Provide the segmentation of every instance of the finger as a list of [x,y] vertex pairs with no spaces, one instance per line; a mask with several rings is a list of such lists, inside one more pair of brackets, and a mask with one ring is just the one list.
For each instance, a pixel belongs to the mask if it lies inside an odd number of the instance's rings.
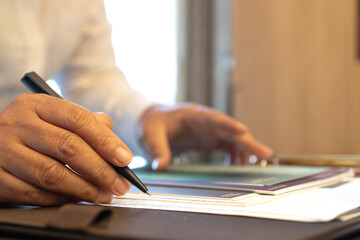
[[67,202],[71,202],[74,200],[68,197],[41,189],[18,178],[12,175],[0,168],[0,202],[3,203],[21,204],[28,205],[40,205],[44,206],[59,205]]
[[[50,167],[64,171],[63,163],[68,165],[89,182],[93,183],[101,189],[103,189],[116,195],[124,195],[128,190],[130,186],[128,182],[122,177],[118,175],[113,168],[96,153],[83,139],[69,131],[60,128],[39,120],[35,120],[28,124],[31,126],[19,134],[25,145],[36,151],[47,155],[62,162],[63,164],[59,163],[55,166],[54,160]],[[47,166],[52,159],[43,159],[39,167],[44,171],[49,171],[56,176],[57,173],[49,168],[42,169],[42,166]],[[73,180],[76,188],[84,187],[75,184],[75,177],[68,181],[70,185]],[[57,183],[51,190],[61,187]],[[84,185],[84,182],[79,182],[78,178],[76,183]],[[94,202],[95,196],[91,196],[91,200]],[[101,194],[98,198],[105,198]],[[34,181],[34,179],[27,179],[30,181]],[[33,161],[37,161],[35,157]],[[72,189],[72,191],[76,191],[76,189]],[[85,193],[81,195],[84,197]]]
[[[261,143],[254,139],[246,126],[233,118],[227,115],[217,111],[213,109],[202,106],[198,106],[200,113],[202,110],[203,114],[196,114],[196,118],[201,119],[202,118],[207,119],[207,127],[212,130],[211,132],[221,139],[227,141],[231,140],[239,145],[243,145],[248,151],[257,155],[260,157],[269,157],[273,154],[273,150]],[[242,161],[248,161],[248,157],[249,153],[242,152]],[[236,162],[239,157],[238,155],[234,151],[232,159]],[[200,127],[202,130],[205,134],[204,126]],[[241,149],[241,146],[237,147]],[[201,121],[197,121],[200,123]]]
[[250,155],[252,154],[247,151],[242,151],[240,152],[241,164],[245,165],[249,165],[249,159]]
[[202,130],[198,129],[199,132],[196,133],[192,132],[187,132],[185,131],[176,137],[171,139],[170,142],[171,146],[176,146],[176,150],[179,151],[187,150],[191,149],[206,150],[212,150],[218,147],[219,147],[219,143],[221,139],[218,139],[214,132],[210,129],[207,128]]
[[[85,109],[79,106],[64,100],[41,94],[33,94],[36,95],[31,103],[36,112],[40,118],[47,122],[68,130],[78,135],[83,139],[103,158],[117,166],[127,166],[130,162],[132,158],[132,154],[128,147],[109,129],[104,126],[94,115]],[[24,98],[29,96],[23,94]],[[46,108],[42,106],[47,106]]]
[[261,143],[255,139],[253,137],[250,133],[245,133],[247,134],[242,134],[238,135],[233,138],[233,141],[239,145],[244,146],[248,152],[252,153],[258,156],[263,158],[267,158],[273,155],[273,150],[265,145]]
[[86,180],[59,162],[47,156],[20,145],[16,147],[16,152],[12,152],[12,159],[3,162],[3,168],[10,173],[20,178],[25,181],[33,184],[42,189],[68,196],[74,198],[96,203],[109,203],[112,199],[112,194],[102,190]]
[[155,158],[153,165],[153,170],[161,171],[166,169],[169,164],[171,160],[171,152],[167,137],[166,130],[164,125],[156,124],[151,124],[151,126],[145,125],[143,129],[143,140],[151,156]]
[[195,104],[195,111],[189,111],[186,115],[188,120],[190,124],[194,124],[198,127],[206,127],[210,128],[221,129],[232,133],[241,134],[248,132],[247,126],[239,122],[233,118],[214,109],[199,105]]
[[244,165],[248,165],[249,163],[249,156],[251,155],[248,151],[244,151],[244,149],[243,147],[239,148],[236,143],[230,143],[228,147],[227,148],[230,155],[230,163],[236,165],[242,164]]
[[228,150],[230,155],[231,164],[233,164],[237,165],[242,163],[242,161],[240,152],[237,147],[236,144],[231,143],[229,147],[228,146]]
[[113,130],[113,124],[111,118],[107,115],[103,113],[97,112],[98,113],[93,113],[93,114],[99,122],[106,126],[107,127],[111,130]]
[[273,150],[255,139],[251,134],[250,132],[245,133],[241,134],[235,134],[231,132],[225,131],[222,129],[218,129],[214,128],[212,132],[214,136],[224,142],[223,144],[229,144],[231,143],[236,145],[237,151],[244,152],[244,151],[250,153],[254,154],[260,157],[264,157],[267,158],[273,155]]

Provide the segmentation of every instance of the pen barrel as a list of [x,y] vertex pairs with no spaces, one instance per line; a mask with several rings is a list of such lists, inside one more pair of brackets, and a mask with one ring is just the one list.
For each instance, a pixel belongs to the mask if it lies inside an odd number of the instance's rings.
[[148,191],[148,190],[144,184],[141,181],[129,167],[122,167],[114,166],[113,164],[113,167],[117,173],[118,173],[126,179],[140,190],[145,193]]

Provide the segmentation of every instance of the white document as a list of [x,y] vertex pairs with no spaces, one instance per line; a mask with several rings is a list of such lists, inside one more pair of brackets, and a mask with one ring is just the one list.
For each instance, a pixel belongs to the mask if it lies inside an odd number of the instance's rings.
[[360,179],[355,179],[336,187],[332,188],[318,188],[277,196],[259,195],[236,201],[227,202],[175,201],[159,198],[153,199],[149,197],[136,198],[132,196],[115,197],[114,201],[108,206],[166,210],[205,213],[213,214],[246,216],[284,220],[307,222],[324,222],[332,220],[344,213],[360,206]]

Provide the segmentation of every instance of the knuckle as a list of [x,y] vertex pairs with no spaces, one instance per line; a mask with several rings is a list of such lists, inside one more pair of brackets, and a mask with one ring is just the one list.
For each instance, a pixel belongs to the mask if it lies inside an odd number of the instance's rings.
[[208,108],[205,106],[198,104],[199,103],[195,103],[191,102],[193,103],[188,103],[187,107],[186,108],[187,113],[191,115],[200,117],[201,118],[206,118],[206,117],[208,113]]
[[58,150],[60,157],[64,159],[65,161],[70,159],[74,157],[79,154],[80,150],[80,145],[76,135],[68,134],[60,140],[58,144]]
[[35,106],[43,104],[42,102],[44,101],[44,97],[46,97],[46,95],[42,94],[24,93],[17,95],[13,101],[12,101],[11,105],[21,106],[25,107],[25,109],[29,108],[31,106]]
[[99,146],[102,150],[103,149],[107,148],[112,145],[114,141],[113,140],[108,134],[104,134],[100,137]]
[[43,202],[45,197],[42,193],[42,191],[38,189],[34,188],[26,188],[28,189],[24,190],[22,194],[20,195],[24,202],[24,203],[31,204],[38,204]]
[[98,112],[96,113],[95,114],[95,115],[99,121],[110,129],[113,129],[113,123],[111,117],[104,113],[100,113]]
[[90,125],[93,120],[94,122],[94,117],[89,111],[84,108],[77,106],[72,106],[69,112],[69,120],[68,125],[73,129],[80,129],[86,127]]
[[20,204],[35,205],[50,206],[62,204],[69,201],[69,198],[64,196],[51,193],[34,187],[29,187],[21,192],[19,201],[16,201]]
[[112,169],[108,166],[110,165],[104,164],[100,164],[102,165],[98,166],[95,168],[96,170],[93,178],[96,183],[100,183],[102,182],[106,184],[110,181],[108,180],[111,179],[112,171]]
[[127,194],[130,189],[130,185],[131,186],[130,182],[126,181],[124,181],[124,184],[120,191],[116,194],[120,196]]
[[[116,195],[119,196],[125,195],[130,190],[131,184],[130,182],[123,177],[120,177],[121,185],[116,187]],[[116,181],[118,180],[115,180],[112,185],[114,186]],[[117,184],[119,184],[118,182]]]
[[103,114],[104,119],[105,117],[106,125],[111,129],[113,129],[113,122],[111,118],[109,118],[111,117],[105,114]]
[[[33,125],[33,121],[30,120],[38,117],[36,111],[36,106],[40,106],[43,105],[41,101],[45,95],[43,94],[34,94],[24,93],[15,97],[15,99],[1,112],[0,117],[0,124],[3,126],[22,127],[26,128]],[[30,121],[24,121],[25,118]]]
[[78,189],[75,195],[77,199],[80,199],[85,201],[94,202],[96,200],[97,194],[96,188],[94,186],[90,186],[90,185],[88,186],[84,186]]
[[19,103],[21,104],[29,102],[29,99],[33,97],[33,94],[27,93],[23,93],[21,94],[17,95],[19,96],[14,97],[16,98],[12,101],[17,104]]
[[52,161],[48,161],[42,168],[40,172],[40,178],[39,176],[40,185],[48,189],[52,189],[63,182],[66,176],[66,171],[64,167],[60,164],[56,162]]
[[193,109],[197,109],[200,105],[198,103],[194,102],[190,102],[186,105],[190,108]]
[[199,110],[199,108],[201,105],[195,102],[189,102],[184,104],[184,109],[188,111],[195,112]]
[[131,184],[129,181],[125,181],[124,192],[121,194],[124,195],[125,194],[130,190]]

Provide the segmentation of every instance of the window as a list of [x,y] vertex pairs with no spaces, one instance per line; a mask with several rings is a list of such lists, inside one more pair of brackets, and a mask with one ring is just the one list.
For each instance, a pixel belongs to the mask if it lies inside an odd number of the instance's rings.
[[177,22],[176,20],[177,4],[176,0],[105,0],[105,6],[109,22],[112,24],[112,40],[117,64],[125,75],[130,85],[136,90],[142,93],[149,98],[158,102],[168,104],[174,103],[176,98],[177,82]]

